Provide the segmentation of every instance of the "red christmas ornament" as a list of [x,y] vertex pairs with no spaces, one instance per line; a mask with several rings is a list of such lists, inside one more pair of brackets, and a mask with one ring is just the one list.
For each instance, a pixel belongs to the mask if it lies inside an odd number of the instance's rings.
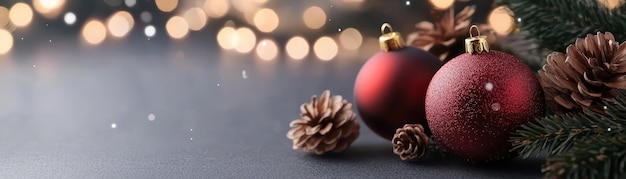
[[[389,24],[385,23],[381,28],[382,35],[379,39],[382,51],[374,55],[364,64],[359,72],[355,82],[354,91],[355,103],[361,117],[368,127],[379,135],[389,140],[391,140],[396,130],[406,124],[423,124],[427,134],[430,134],[425,116],[424,103],[427,87],[432,77],[441,66],[441,62],[434,55],[414,47],[404,47],[400,33],[394,32]],[[388,27],[389,33],[384,32]]]
[[[445,151],[472,162],[486,162],[516,157],[516,152],[509,152],[512,147],[509,141],[510,133],[523,124],[544,115],[545,109],[544,97],[539,83],[533,72],[522,62],[511,55],[499,51],[489,50],[485,36],[472,36],[466,40],[466,49],[467,53],[457,56],[444,65],[434,76],[429,86],[426,97],[426,115],[433,134]],[[471,26],[470,31],[474,28],[478,31],[477,26]]]

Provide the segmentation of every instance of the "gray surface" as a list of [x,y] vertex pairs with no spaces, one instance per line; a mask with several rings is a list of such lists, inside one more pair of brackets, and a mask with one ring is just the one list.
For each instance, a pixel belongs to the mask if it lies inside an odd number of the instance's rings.
[[[361,136],[346,153],[322,156],[291,150],[291,143],[285,136],[289,121],[298,117],[298,106],[314,94],[330,89],[333,94],[340,94],[352,101],[353,81],[364,59],[343,59],[327,62],[311,59],[297,61],[281,59],[269,62],[255,60],[247,55],[220,53],[196,47],[181,45],[155,45],[167,43],[145,42],[122,46],[112,45],[96,49],[60,44],[24,48],[16,41],[19,50],[10,56],[0,57],[0,178],[281,178],[326,177],[331,178],[539,178],[542,159],[517,160],[490,166],[471,165],[451,158],[436,157],[417,163],[403,162],[391,152],[390,143],[372,133],[362,122]],[[148,121],[148,114],[155,114],[156,121]],[[246,70],[247,80],[242,77],[242,70]],[[111,129],[111,123],[117,123],[117,128]]]

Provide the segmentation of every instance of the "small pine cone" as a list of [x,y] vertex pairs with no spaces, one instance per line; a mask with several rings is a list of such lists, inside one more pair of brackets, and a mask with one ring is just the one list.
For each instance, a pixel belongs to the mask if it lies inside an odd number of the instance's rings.
[[429,138],[424,132],[424,127],[420,124],[405,124],[402,128],[398,128],[395,133],[392,140],[393,148],[393,152],[398,155],[399,155],[402,160],[413,160],[423,158],[428,156],[429,152]]
[[309,103],[302,104],[300,108],[301,112],[301,118],[295,120],[290,123],[291,130],[287,134],[287,138],[293,140],[293,149],[297,150],[302,147],[305,152],[314,150],[317,155],[320,155],[330,151],[340,152],[348,148],[353,141],[359,136],[359,131],[360,127],[356,119],[356,115],[352,109],[352,104],[347,102],[346,100],[342,100],[341,96],[337,95],[330,97],[330,92],[326,89],[322,94],[319,99],[314,95]]
[[603,107],[603,101],[612,102],[614,97],[610,92],[613,89],[626,89],[626,45],[616,42],[614,36],[609,32],[603,34],[598,31],[597,35],[588,34],[585,38],[578,38],[574,44],[567,47],[566,54],[554,52],[547,57],[547,64],[538,72],[541,84],[545,93],[547,105],[555,112],[560,115],[570,112],[579,112],[586,108],[590,109],[596,113],[605,114]]

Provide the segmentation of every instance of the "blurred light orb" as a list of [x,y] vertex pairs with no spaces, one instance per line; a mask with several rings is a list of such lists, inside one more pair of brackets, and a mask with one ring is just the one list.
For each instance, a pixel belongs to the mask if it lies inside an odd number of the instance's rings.
[[443,10],[447,9],[454,4],[455,0],[430,0],[431,4],[433,5],[435,9]]
[[253,19],[254,25],[262,32],[266,32],[266,33],[274,31],[278,26],[279,24],[279,18],[275,11],[270,9],[265,8],[256,12]]
[[301,60],[309,54],[309,50],[310,48],[308,42],[303,37],[299,36],[295,36],[288,40],[286,44],[285,49],[287,53],[287,55],[293,59],[297,60]]
[[112,130],[113,129],[117,128],[117,124],[116,123],[112,123],[111,126]]
[[97,20],[92,20],[87,22],[84,26],[82,30],[82,35],[86,42],[90,44],[95,45],[102,43],[105,40],[107,33],[105,25],[101,22]]
[[174,16],[168,20],[166,24],[166,30],[169,36],[176,39],[180,39],[184,37],[188,34],[189,29],[188,24],[185,20],[185,19],[179,16]]
[[123,37],[127,35],[133,27],[134,25],[134,21],[132,17],[128,12],[124,11],[121,11],[114,13],[108,20],[107,24],[109,32],[115,37]]
[[256,53],[258,56],[260,58],[264,60],[271,60],[275,59],[278,55],[278,48],[275,42],[271,40],[267,39],[264,39],[260,41],[256,48]]
[[251,29],[244,27],[237,29],[234,36],[234,42],[235,50],[240,53],[247,53],[251,51],[254,47],[256,43],[256,37],[254,33]]
[[254,1],[256,0],[230,0],[230,1],[235,9],[241,12],[254,12],[258,7],[256,3]]
[[142,22],[146,23],[150,23],[152,19],[152,14],[151,16],[150,12],[146,11],[143,11],[142,13],[141,11],[140,18],[142,21]]
[[33,5],[35,10],[43,16],[50,19],[55,18],[61,13],[62,7],[65,3],[65,0],[33,0]]
[[326,61],[332,60],[338,53],[338,47],[336,43],[332,38],[326,36],[322,36],[324,37],[320,37],[314,44],[314,47],[313,47],[315,55],[321,60]]
[[144,30],[144,34],[148,37],[153,37],[156,33],[156,29],[153,25],[149,25],[145,27]]
[[158,9],[163,12],[170,12],[174,10],[178,5],[178,0],[155,0],[155,2],[157,6]]
[[347,28],[340,33],[339,39],[343,47],[350,50],[355,50],[359,48],[362,44],[363,40],[363,38],[361,34],[357,29],[351,28]]
[[186,11],[185,12],[183,16],[186,21],[188,25],[189,30],[198,31],[205,27],[206,24],[208,19],[207,20],[207,16],[203,10],[199,8],[195,7],[191,8]]
[[598,2],[609,10],[612,10],[623,5],[626,2],[623,0],[598,0]]
[[326,18],[327,18],[326,14],[320,7],[316,6],[312,6],[305,10],[302,16],[305,24],[308,28],[314,29],[318,29],[322,27],[326,22]]
[[236,31],[233,27],[227,27],[224,27],[218,32],[217,37],[218,44],[219,44],[221,48],[226,49],[233,49],[235,46],[234,42],[235,44],[234,38]]
[[12,49],[13,45],[13,38],[12,34],[8,31],[4,29],[0,29],[0,55],[2,55],[6,54]]
[[505,6],[500,6],[492,10],[488,17],[488,23],[498,35],[506,35],[512,32],[515,28],[515,20],[513,15],[511,11]]
[[137,1],[135,0],[125,0],[124,2],[127,7],[134,7],[135,6]]
[[64,16],[64,21],[67,25],[71,25],[75,24],[75,23],[77,19],[76,15],[75,14],[71,12],[67,12]]
[[15,26],[19,27],[23,27],[29,25],[33,18],[33,12],[31,8],[31,7],[24,3],[19,2],[21,3],[17,3],[12,6],[9,12],[9,16],[10,20]]
[[9,10],[6,8],[2,6],[0,6],[0,28],[4,27],[9,24],[7,23],[10,21],[9,16]]
[[224,16],[229,10],[230,7],[229,2],[228,0],[206,0],[205,4],[204,5],[204,9],[207,15],[214,18],[220,18]]

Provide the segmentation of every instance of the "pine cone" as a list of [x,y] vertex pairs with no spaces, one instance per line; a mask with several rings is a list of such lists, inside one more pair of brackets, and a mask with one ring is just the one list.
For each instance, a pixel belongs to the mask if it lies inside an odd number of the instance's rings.
[[453,7],[442,11],[434,10],[431,14],[434,20],[434,23],[426,21],[423,21],[416,24],[417,31],[409,34],[407,37],[407,44],[420,48],[433,54],[439,57],[442,61],[447,58],[449,52],[450,46],[456,43],[458,38],[463,38],[467,36],[467,30],[471,22],[471,18],[475,12],[476,6],[472,5],[473,6],[467,6],[455,16]]
[[566,54],[555,52],[547,56],[547,64],[538,72],[541,84],[545,93],[547,105],[555,112],[560,115],[570,112],[579,112],[586,108],[590,109],[596,113],[605,114],[603,101],[612,102],[614,97],[610,92],[613,89],[626,89],[626,45],[616,42],[614,36],[609,32],[603,34],[598,31],[597,35],[588,34],[586,38],[578,38],[574,44],[567,47]]
[[305,152],[313,150],[318,155],[331,151],[340,152],[348,148],[351,143],[359,136],[359,131],[360,127],[356,119],[356,115],[352,110],[352,104],[347,102],[346,100],[342,100],[342,96],[336,95],[331,98],[329,90],[325,90],[318,101],[316,95],[312,96],[311,102],[300,105],[301,114],[301,118],[295,120],[290,123],[291,130],[287,134],[287,138],[293,139],[293,149],[297,150],[302,147]]
[[422,125],[418,124],[405,124],[402,128],[398,128],[395,133],[392,140],[393,148],[393,152],[398,155],[399,155],[402,160],[412,160],[426,157],[429,153],[429,137],[424,133],[424,129]]

